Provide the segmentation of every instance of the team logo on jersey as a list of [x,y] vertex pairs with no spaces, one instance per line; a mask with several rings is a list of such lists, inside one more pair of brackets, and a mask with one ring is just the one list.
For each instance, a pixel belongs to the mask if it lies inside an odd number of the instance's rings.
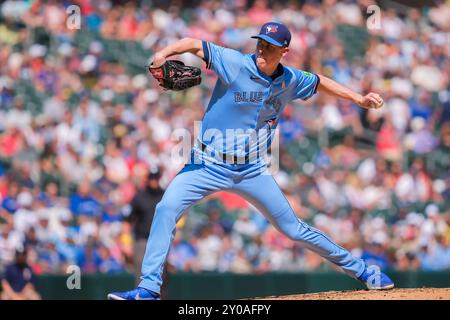
[[276,33],[278,29],[278,26],[274,25],[268,25],[266,28],[266,34],[271,33],[271,32]]
[[272,118],[274,119],[267,120],[266,122],[268,125],[270,130],[271,129],[272,129],[276,122],[276,118]]
[[271,106],[275,109],[276,112],[278,112],[280,111],[282,107],[282,103],[280,99],[274,96],[273,96],[269,98],[264,102],[268,105]]

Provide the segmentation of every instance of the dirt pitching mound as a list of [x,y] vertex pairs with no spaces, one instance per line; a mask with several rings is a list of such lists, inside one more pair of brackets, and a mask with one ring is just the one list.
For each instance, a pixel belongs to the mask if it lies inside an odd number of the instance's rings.
[[394,289],[386,291],[371,291],[367,290],[353,291],[336,291],[308,294],[304,294],[281,296],[274,296],[263,298],[256,298],[260,300],[450,300],[450,288],[415,288],[411,289]]

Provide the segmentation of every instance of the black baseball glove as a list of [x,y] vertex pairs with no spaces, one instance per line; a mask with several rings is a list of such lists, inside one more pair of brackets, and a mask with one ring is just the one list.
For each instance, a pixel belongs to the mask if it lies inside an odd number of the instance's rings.
[[152,65],[148,66],[149,71],[155,79],[159,81],[161,87],[162,87],[166,90],[172,90],[177,91],[184,90],[197,85],[201,84],[201,69],[197,67],[191,66],[186,66],[183,62],[176,60],[167,60],[163,65],[156,67]]

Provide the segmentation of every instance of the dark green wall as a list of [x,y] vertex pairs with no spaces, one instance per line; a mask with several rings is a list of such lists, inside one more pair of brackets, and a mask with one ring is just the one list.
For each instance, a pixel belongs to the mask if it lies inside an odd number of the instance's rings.
[[[353,290],[364,289],[360,283],[343,274],[335,272],[315,272],[313,273],[270,273],[258,275],[251,274],[247,275],[215,273],[179,273],[170,275],[168,286],[168,299],[232,299],[278,295],[344,290]],[[68,290],[66,285],[67,277],[63,275],[54,275],[38,276],[36,285],[44,299],[105,299],[108,292],[126,290],[134,288],[134,279],[132,274],[110,275],[84,275],[81,280],[81,289]],[[444,272],[388,272],[398,288],[427,287],[450,287],[450,271]]]

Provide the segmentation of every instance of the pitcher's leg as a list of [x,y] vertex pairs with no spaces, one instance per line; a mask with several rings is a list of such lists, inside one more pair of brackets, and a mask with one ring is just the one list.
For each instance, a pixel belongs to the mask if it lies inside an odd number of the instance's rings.
[[271,223],[281,232],[293,240],[300,241],[304,246],[330,261],[339,266],[349,275],[355,278],[359,277],[363,273],[365,266],[363,260],[354,258],[349,251],[338,245],[326,235],[317,229],[310,226],[298,218],[293,211],[288,201],[271,175],[259,175],[257,177],[246,179],[235,185],[233,189],[247,199],[266,216]]
[[219,176],[210,174],[202,165],[198,165],[190,164],[178,173],[165,192],[163,198],[157,205],[148,240],[142,266],[142,274],[139,286],[157,293],[159,293],[162,282],[162,273],[169,249],[176,231],[176,224],[186,209],[209,194],[228,187],[226,179]]

